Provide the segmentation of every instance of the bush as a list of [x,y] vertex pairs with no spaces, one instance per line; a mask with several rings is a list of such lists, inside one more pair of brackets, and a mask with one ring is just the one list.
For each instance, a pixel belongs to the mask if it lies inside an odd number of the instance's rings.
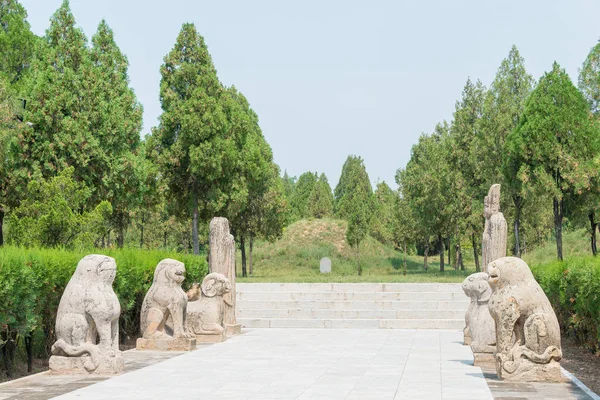
[[[7,346],[13,349],[24,337],[41,336],[35,332],[42,332],[46,342],[43,347],[45,353],[38,356],[47,356],[51,345],[56,339],[54,333],[56,315],[61,296],[80,259],[88,253],[54,249],[27,249],[9,246],[0,248],[0,347]],[[120,334],[122,343],[139,335],[139,315],[143,299],[152,282],[154,270],[159,261],[165,258],[174,258],[186,263],[187,276],[183,287],[188,288],[192,282],[199,282],[207,273],[208,268],[205,257],[161,251],[150,251],[135,249],[108,249],[95,251],[115,258],[117,265],[117,273],[113,287],[121,305]]]
[[579,343],[584,345],[595,352],[600,351],[600,259],[592,256],[585,257],[574,257],[562,262],[554,262],[532,266],[532,270],[536,278],[546,293],[554,308],[564,333],[573,337]]

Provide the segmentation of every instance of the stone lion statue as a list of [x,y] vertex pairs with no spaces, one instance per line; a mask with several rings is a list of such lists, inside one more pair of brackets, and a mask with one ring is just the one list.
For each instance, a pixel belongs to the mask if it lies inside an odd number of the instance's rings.
[[467,326],[470,334],[471,341],[470,345],[473,353],[494,353],[496,349],[496,344],[495,323],[491,316],[488,308],[488,304],[492,291],[488,283],[488,274],[484,272],[471,274],[463,281],[462,286],[464,291],[472,300],[466,315]]
[[559,360],[562,356],[559,323],[548,299],[524,261],[515,257],[503,257],[488,264],[489,284],[493,292],[489,302],[489,311],[495,321],[497,350],[496,355],[496,370],[501,379],[517,381],[561,381]]
[[[163,259],[156,267],[152,284],[144,299],[141,310],[141,331],[143,338],[148,339],[192,338],[195,336],[185,330],[186,309],[188,301],[186,294],[182,289],[181,285],[185,278],[185,267],[183,263],[172,259]],[[169,329],[165,326],[169,320]]]
[[191,332],[197,335],[223,335],[225,327],[223,322],[226,305],[223,296],[231,292],[232,286],[229,280],[223,275],[219,273],[209,273],[203,280],[200,292],[196,283],[188,292],[188,299],[193,300],[188,303],[187,313],[186,328]]
[[66,287],[59,304],[56,323],[56,334],[58,339],[51,348],[52,355],[72,357],[86,356],[87,360],[82,364],[88,372],[93,372],[98,368],[101,357],[114,357],[120,354],[119,347],[119,334],[118,321],[120,314],[120,304],[113,290],[112,285],[116,275],[116,263],[113,258],[102,255],[86,255],[78,264],[75,272]]

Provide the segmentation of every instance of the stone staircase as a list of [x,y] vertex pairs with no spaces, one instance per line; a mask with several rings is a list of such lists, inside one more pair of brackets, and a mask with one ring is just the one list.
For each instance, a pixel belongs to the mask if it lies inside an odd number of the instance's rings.
[[465,296],[460,284],[428,283],[277,283],[237,283],[237,295],[236,312],[238,323],[247,328],[345,328],[438,329],[464,329],[464,316],[469,304],[469,298]]

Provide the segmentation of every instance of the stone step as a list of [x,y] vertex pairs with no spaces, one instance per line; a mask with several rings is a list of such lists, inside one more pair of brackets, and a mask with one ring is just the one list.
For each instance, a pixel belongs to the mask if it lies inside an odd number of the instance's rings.
[[238,300],[236,303],[236,310],[247,309],[261,310],[262,309],[281,309],[294,310],[298,309],[307,310],[323,309],[336,310],[461,310],[466,311],[469,305],[469,300],[465,295],[464,299],[449,301],[365,301],[342,301],[290,300],[285,301],[263,300]]
[[260,300],[283,301],[293,300],[334,301],[353,300],[370,301],[395,301],[399,300],[414,301],[422,300],[425,301],[455,301],[453,300],[463,301],[468,299],[462,291],[460,293],[447,291],[447,292],[365,292],[292,292],[276,291],[272,292],[266,291],[245,291],[237,289],[237,301],[256,301]]
[[463,293],[460,283],[237,283],[237,292],[244,292],[333,292],[337,293],[346,292],[447,292]]
[[330,328],[334,329],[343,328],[366,329],[449,329],[458,330],[464,328],[464,319],[302,319],[280,318],[237,318],[238,322],[245,328],[305,328],[309,329],[320,328]]
[[366,310],[343,310],[321,309],[251,309],[238,308],[236,312],[237,318],[252,319],[267,319],[274,318],[281,319],[285,318],[300,319],[373,319],[464,319],[465,313],[465,309],[455,310],[378,310],[374,309]]

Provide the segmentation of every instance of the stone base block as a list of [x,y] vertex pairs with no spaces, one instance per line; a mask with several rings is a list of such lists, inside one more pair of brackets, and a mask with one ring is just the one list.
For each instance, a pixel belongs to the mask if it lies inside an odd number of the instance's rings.
[[196,343],[217,343],[224,342],[226,339],[225,331],[222,335],[197,335],[196,338]]
[[138,338],[136,344],[136,350],[146,350],[169,351],[190,351],[196,349],[196,339],[177,338],[169,339],[152,339]]
[[474,366],[485,366],[493,368],[495,365],[495,359],[493,354],[491,353],[473,353],[474,357]]
[[95,368],[89,356],[73,357],[58,356],[54,355],[49,358],[49,370],[52,375],[116,375],[124,372],[124,359],[119,351],[115,357],[100,356],[98,360],[98,366]]
[[501,368],[499,371],[499,378],[503,380],[514,382],[562,382],[565,380],[562,376],[559,362],[553,360],[547,364],[537,364],[527,360],[522,360],[519,366],[514,373],[509,373]]
[[467,334],[465,334],[464,337],[464,345],[470,346],[471,344],[471,336]]
[[227,335],[231,336],[241,334],[241,324],[236,324],[232,325],[226,324],[225,326]]

